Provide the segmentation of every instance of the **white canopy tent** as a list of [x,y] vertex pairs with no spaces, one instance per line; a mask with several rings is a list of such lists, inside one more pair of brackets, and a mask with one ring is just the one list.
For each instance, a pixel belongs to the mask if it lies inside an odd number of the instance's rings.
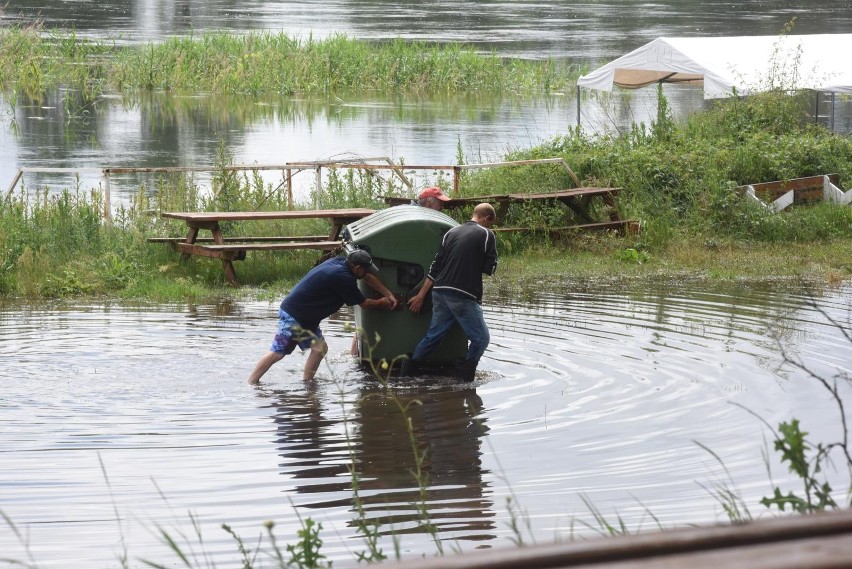
[[658,38],[580,78],[578,82],[578,123],[580,87],[611,92],[614,86],[625,88],[638,88],[657,83],[679,83],[703,85],[705,99],[728,97],[734,94],[745,95],[770,88],[805,89],[836,93],[852,93],[852,34],[820,34],[812,35],[715,37],[709,38]]

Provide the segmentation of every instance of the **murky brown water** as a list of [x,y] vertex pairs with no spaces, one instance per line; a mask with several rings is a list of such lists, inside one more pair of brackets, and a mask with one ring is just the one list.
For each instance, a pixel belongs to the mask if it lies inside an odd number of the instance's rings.
[[[733,285],[710,290],[676,284],[665,290],[600,283],[543,284],[535,291],[489,289],[485,313],[493,337],[474,385],[432,379],[383,390],[348,356],[350,311],[342,312],[324,328],[332,349],[329,364],[312,390],[300,381],[303,358],[294,355],[274,367],[258,390],[244,383],[257,358],[265,352],[275,321],[275,303],[251,302],[212,306],[131,306],[60,304],[35,308],[0,306],[0,510],[14,522],[21,538],[4,525],[0,531],[2,557],[36,561],[40,567],[118,567],[116,556],[126,551],[134,567],[142,557],[164,564],[179,563],[155,535],[159,525],[172,533],[200,566],[237,564],[237,546],[219,526],[226,522],[252,545],[266,520],[274,520],[281,543],[294,543],[299,515],[322,523],[323,552],[339,567],[354,566],[354,553],[365,549],[355,530],[350,464],[358,476],[365,517],[399,533],[404,558],[435,554],[438,548],[421,527],[425,510],[445,551],[511,546],[509,496],[519,509],[527,543],[595,534],[588,501],[613,523],[619,516],[632,531],[654,529],[653,515],[665,527],[725,519],[708,489],[728,478],[699,442],[721,456],[735,485],[755,515],[766,515],[757,500],[772,492],[762,455],[767,435],[753,412],[773,425],[796,416],[815,442],[839,439],[839,414],[822,387],[802,372],[782,364],[782,350],[826,378],[851,371],[850,341],[824,318],[826,314],[850,329],[850,285],[816,292],[817,310],[804,291],[765,290]],[[399,405],[406,406],[429,485],[423,499],[411,474],[416,464]],[[774,482],[799,491],[772,457]],[[848,486],[842,474],[829,472],[838,490]],[[200,546],[189,513],[198,521],[204,544]],[[391,539],[381,540],[386,553],[393,554]],[[840,387],[847,400],[852,390],[845,381]]]

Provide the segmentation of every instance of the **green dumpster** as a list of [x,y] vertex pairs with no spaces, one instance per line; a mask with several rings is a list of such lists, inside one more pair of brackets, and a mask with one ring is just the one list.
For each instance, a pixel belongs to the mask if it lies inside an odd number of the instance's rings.
[[[379,211],[347,226],[344,235],[347,250],[363,249],[369,252],[379,270],[378,276],[400,301],[397,310],[365,310],[355,306],[356,325],[359,331],[357,343],[358,353],[362,361],[377,364],[383,359],[390,363],[396,358],[411,353],[427,331],[431,316],[431,294],[420,313],[415,314],[408,309],[407,302],[419,289],[439,248],[444,234],[459,223],[443,213],[421,206],[401,205]],[[438,347],[425,361],[427,365],[440,369],[465,356],[467,351],[467,340],[460,327],[455,326]],[[358,282],[361,290],[368,298],[379,297],[363,280]]]

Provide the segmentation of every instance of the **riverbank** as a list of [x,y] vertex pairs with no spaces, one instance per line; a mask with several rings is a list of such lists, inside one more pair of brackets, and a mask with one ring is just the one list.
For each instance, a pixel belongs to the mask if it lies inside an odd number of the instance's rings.
[[[576,240],[529,247],[517,253],[508,252],[503,242],[498,271],[493,277],[485,279],[486,296],[529,296],[553,289],[576,290],[608,288],[616,290],[640,285],[657,291],[687,285],[711,289],[736,283],[738,287],[795,291],[820,291],[852,280],[852,238],[811,244],[710,243],[684,240],[678,246],[652,252],[636,249],[632,239],[615,236],[583,235]],[[46,263],[27,255],[14,269],[3,272],[5,291],[0,297],[5,304],[28,303],[59,298],[84,298],[111,301],[172,303],[176,302],[215,303],[225,301],[279,300],[313,265],[316,259],[311,253],[250,254],[247,260],[236,263],[243,285],[235,288],[223,283],[221,265],[217,260],[195,259],[183,264],[165,245],[148,243],[139,254],[148,260],[139,262],[110,255],[90,263],[78,262],[55,274]]]
[[[743,286],[789,288],[832,286],[852,278],[852,207],[826,204],[799,207],[771,215],[739,199],[729,211],[751,215],[756,228],[751,237],[732,235],[732,226],[716,231],[700,222],[650,220],[638,235],[582,231],[552,241],[542,232],[500,234],[498,241],[500,264],[497,275],[486,284],[491,292],[547,290],[553,282],[570,287],[605,286],[613,287],[640,282],[656,288],[687,282],[709,287],[734,281]],[[134,206],[104,224],[98,192],[65,192],[58,197],[14,195],[0,206],[0,250],[6,252],[0,266],[0,297],[8,302],[34,302],[54,298],[81,297],[160,302],[217,302],[223,299],[277,299],[288,290],[315,264],[318,255],[313,251],[263,253],[254,251],[236,265],[242,287],[228,287],[219,260],[194,257],[185,263],[167,244],[147,242],[148,237],[183,234],[185,226],[148,214],[153,203],[142,195]],[[156,196],[161,210],[221,210],[216,200],[228,199],[227,210],[250,211],[256,193],[237,182],[231,190],[221,189],[214,198],[202,198],[192,190],[163,190]],[[318,234],[327,230],[306,220],[297,226],[254,226],[247,222],[231,228],[235,234]],[[567,212],[559,207],[534,210],[509,211],[505,225],[522,218],[530,227],[547,222],[560,225]],[[360,189],[332,201],[330,207],[379,206],[378,198]],[[780,227],[791,236],[777,239],[777,232],[760,233],[760,226]],[[288,209],[281,196],[266,203],[267,209]],[[460,223],[467,218],[465,211],[451,211]],[[633,218],[647,220],[638,209]],[[199,200],[189,207],[190,194]],[[635,202],[623,205],[625,209],[636,208]]]

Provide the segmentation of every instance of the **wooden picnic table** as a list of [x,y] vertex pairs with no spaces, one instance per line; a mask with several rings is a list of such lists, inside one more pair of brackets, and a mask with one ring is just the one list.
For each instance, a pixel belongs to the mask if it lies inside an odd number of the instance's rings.
[[[266,211],[244,212],[161,212],[160,217],[184,221],[188,229],[186,238],[151,238],[152,241],[164,241],[172,243],[182,254],[182,258],[186,259],[193,255],[203,256],[221,259],[227,281],[234,286],[238,283],[232,261],[244,259],[247,250],[275,251],[280,250],[313,249],[332,251],[342,245],[340,236],[343,226],[373,214],[375,210],[364,208],[346,209]],[[224,236],[220,223],[242,221],[275,221],[296,219],[327,219],[331,225],[327,236],[300,236],[258,237]],[[210,231],[212,240],[198,237],[200,229]]]
[[[611,229],[629,227],[638,222],[621,219],[617,210],[615,199],[621,188],[613,187],[583,187],[552,192],[536,193],[519,193],[456,197],[442,203],[446,210],[486,202],[491,203],[497,210],[499,220],[504,217],[506,208],[513,203],[536,202],[551,203],[560,202],[568,206],[577,217],[582,220],[582,224],[558,229],[575,229],[579,228],[598,229]],[[594,218],[590,211],[591,200],[597,196],[603,201],[607,209],[608,219],[603,221]],[[411,203],[411,198],[387,196],[383,198],[387,204],[393,206]],[[496,227],[495,231],[520,231],[526,228]]]

